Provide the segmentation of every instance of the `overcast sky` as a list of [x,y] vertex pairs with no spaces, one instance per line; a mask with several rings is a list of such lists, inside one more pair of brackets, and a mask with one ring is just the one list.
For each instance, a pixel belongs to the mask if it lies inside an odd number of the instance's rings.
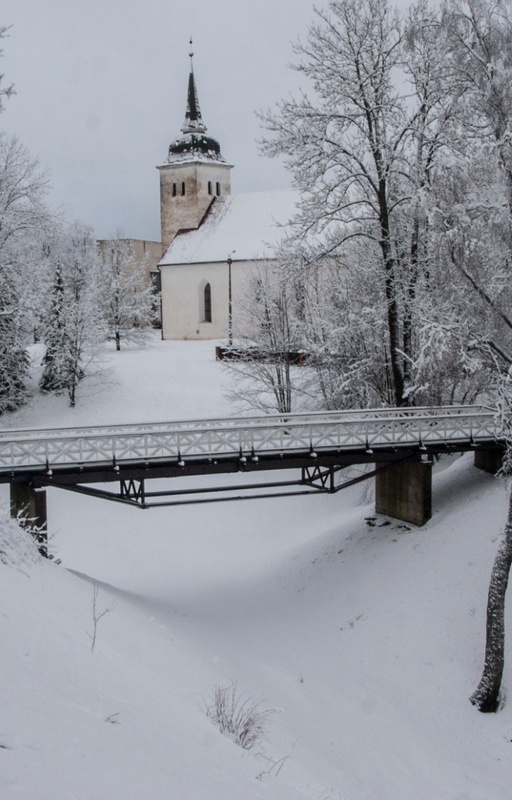
[[231,178],[234,192],[289,187],[290,177],[279,163],[259,156],[256,140],[262,134],[255,111],[271,106],[297,86],[299,77],[287,67],[293,59],[291,43],[303,36],[313,17],[313,0],[2,0],[0,25],[11,26],[8,38],[1,40],[4,52],[0,69],[5,75],[4,84],[14,82],[17,94],[8,101],[0,120],[0,128],[16,135],[49,170],[53,187],[51,201],[69,220],[79,219],[93,226],[98,238],[106,238],[122,228],[126,236],[159,240],[159,179],[155,166],[165,160],[168,146],[179,134],[184,119],[189,65],[189,37],[194,39],[194,67],[203,119],[210,135],[219,140],[224,157],[235,166]]

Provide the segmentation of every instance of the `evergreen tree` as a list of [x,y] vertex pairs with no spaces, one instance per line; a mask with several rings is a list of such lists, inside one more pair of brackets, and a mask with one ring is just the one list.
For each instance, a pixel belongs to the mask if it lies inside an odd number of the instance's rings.
[[49,301],[49,307],[45,323],[45,328],[43,333],[46,349],[43,361],[44,367],[40,382],[41,391],[61,393],[67,390],[67,377],[70,371],[69,358],[69,336],[66,326],[64,282],[60,260],[56,264],[54,278]]

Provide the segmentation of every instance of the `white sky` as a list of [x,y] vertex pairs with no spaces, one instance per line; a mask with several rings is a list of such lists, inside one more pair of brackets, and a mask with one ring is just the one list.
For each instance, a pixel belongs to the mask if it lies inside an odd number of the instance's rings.
[[159,240],[159,186],[156,165],[164,161],[169,143],[178,136],[184,118],[189,67],[189,36],[194,36],[194,65],[202,114],[210,135],[219,140],[225,158],[236,166],[232,174],[234,192],[287,188],[291,179],[280,164],[259,156],[256,140],[262,133],[254,111],[272,106],[298,84],[299,78],[287,65],[293,60],[291,43],[304,34],[313,16],[313,0],[137,0],[3,0],[0,25],[11,26],[9,38],[2,40],[4,85],[14,81],[17,94],[6,102],[0,128],[16,135],[49,168],[53,187],[51,201],[69,219],[77,218],[93,226],[99,239],[113,235],[119,227],[128,236]]

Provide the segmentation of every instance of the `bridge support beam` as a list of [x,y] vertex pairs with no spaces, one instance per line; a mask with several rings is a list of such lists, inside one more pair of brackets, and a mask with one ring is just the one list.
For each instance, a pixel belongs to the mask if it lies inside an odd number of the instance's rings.
[[375,505],[377,513],[384,514],[420,526],[424,525],[432,516],[432,464],[428,461],[413,460],[396,464],[376,474],[376,494]]
[[37,542],[39,551],[42,556],[48,557],[47,538],[47,499],[45,490],[36,490],[27,484],[12,482],[10,484],[10,509],[11,517],[17,518],[20,523],[27,527],[31,527],[35,531],[34,535]]

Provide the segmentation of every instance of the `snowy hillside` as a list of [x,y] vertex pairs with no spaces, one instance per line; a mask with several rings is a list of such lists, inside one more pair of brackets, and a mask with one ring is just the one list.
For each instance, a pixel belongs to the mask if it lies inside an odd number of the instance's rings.
[[[434,482],[434,518],[421,530],[379,517],[373,528],[364,520],[374,512],[360,485],[335,496],[296,497],[141,511],[70,493],[49,491],[50,549],[63,564],[39,561],[25,535],[7,521],[0,523],[0,687],[0,799],[5,800],[423,800],[509,800],[512,781],[512,698],[498,715],[480,715],[467,701],[481,674],[487,583],[507,505],[506,486],[473,468],[469,455],[442,463]],[[229,380],[210,343],[154,343],[150,349],[114,353],[104,375],[86,387],[76,409],[68,409],[64,398],[42,398],[8,420],[9,426],[51,426],[229,415],[222,388]],[[203,711],[215,687],[232,684],[270,713],[265,738],[248,752],[220,733]],[[512,626],[509,622],[505,686],[512,684]]]

